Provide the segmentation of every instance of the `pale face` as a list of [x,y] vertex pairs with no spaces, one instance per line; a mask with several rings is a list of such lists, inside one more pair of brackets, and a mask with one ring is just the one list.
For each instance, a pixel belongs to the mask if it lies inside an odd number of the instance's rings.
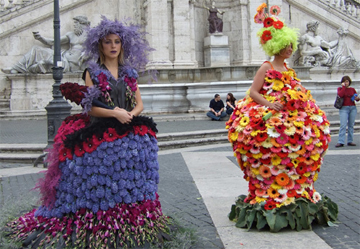
[[290,45],[289,45],[280,51],[279,55],[285,58],[285,59],[290,58],[293,52],[293,47],[291,43]]
[[102,41],[102,47],[103,51],[102,51],[105,57],[105,59],[117,59],[120,53],[121,49],[121,41],[120,37],[114,34],[108,34]]
[[349,80],[345,80],[344,82],[341,82],[345,84],[345,87],[349,87],[350,83]]
[[220,99],[221,101],[221,97],[219,96],[215,98],[215,100],[217,103]]

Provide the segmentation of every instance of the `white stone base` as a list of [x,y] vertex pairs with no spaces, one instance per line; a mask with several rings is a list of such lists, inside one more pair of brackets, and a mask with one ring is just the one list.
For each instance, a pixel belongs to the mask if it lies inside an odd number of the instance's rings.
[[226,66],[230,66],[230,49],[228,43],[228,36],[223,35],[220,33],[216,34],[213,34],[209,36],[204,38],[204,57],[205,67],[213,67]]

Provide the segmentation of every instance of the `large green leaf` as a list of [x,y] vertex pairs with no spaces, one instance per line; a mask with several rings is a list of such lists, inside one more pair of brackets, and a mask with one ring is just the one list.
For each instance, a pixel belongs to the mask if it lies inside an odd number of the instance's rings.
[[291,229],[295,229],[296,222],[295,221],[293,213],[297,206],[298,205],[291,203],[293,204],[291,204],[287,206],[283,206],[277,211],[280,213],[285,214],[286,218],[287,219],[289,224],[291,228]]
[[309,220],[308,218],[309,214],[308,207],[307,203],[303,201],[300,201],[298,204],[298,208],[296,209],[296,213],[299,217],[300,219],[301,227],[304,229],[310,229],[311,225],[311,222],[309,225],[308,220]]
[[264,228],[267,223],[267,221],[263,214],[263,212],[257,212],[256,216],[257,220],[257,223],[256,228],[259,230],[263,228]]
[[251,228],[256,216],[257,210],[255,209],[251,209],[253,210],[248,210],[247,213],[246,222],[248,230]]
[[268,226],[269,224],[270,230],[274,230],[276,219],[276,215],[275,215],[273,210],[266,210],[264,213],[264,214],[266,218]]
[[233,221],[236,217],[236,205],[233,204],[231,208],[231,210],[228,216],[230,220],[232,220]]
[[273,232],[277,232],[281,230],[283,228],[287,227],[288,225],[288,221],[285,215],[278,213],[276,213],[276,217],[274,229],[270,231]]
[[236,224],[236,227],[238,227],[242,228],[246,227],[246,209],[244,208],[243,207],[240,211]]

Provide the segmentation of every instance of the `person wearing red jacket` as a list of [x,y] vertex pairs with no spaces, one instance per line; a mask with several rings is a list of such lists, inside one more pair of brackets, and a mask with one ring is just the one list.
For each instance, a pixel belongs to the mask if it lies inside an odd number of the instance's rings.
[[354,126],[357,110],[355,103],[355,101],[359,101],[360,99],[355,89],[350,87],[351,83],[351,78],[348,76],[343,76],[341,80],[341,87],[337,88],[337,93],[340,97],[344,98],[343,107],[339,110],[340,122],[340,128],[339,133],[338,142],[334,147],[343,147],[345,143],[346,127],[348,127],[348,131],[347,144],[349,146],[357,146],[353,142],[353,138]]

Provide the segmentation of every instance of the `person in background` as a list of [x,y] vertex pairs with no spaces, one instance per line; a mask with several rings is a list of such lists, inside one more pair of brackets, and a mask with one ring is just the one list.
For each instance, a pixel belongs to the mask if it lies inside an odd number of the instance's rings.
[[226,106],[226,113],[230,116],[235,108],[235,103],[236,99],[233,95],[232,93],[228,93],[227,95]]
[[338,139],[338,143],[334,147],[343,147],[345,143],[346,130],[347,126],[348,128],[347,146],[357,146],[353,142],[353,138],[354,126],[357,110],[355,103],[355,101],[359,101],[360,99],[355,89],[350,87],[351,83],[351,79],[348,75],[341,78],[341,87],[337,88],[337,93],[340,97],[344,98],[343,107],[339,110],[340,122],[340,127]]
[[209,105],[210,109],[210,110],[207,114],[208,117],[212,118],[212,120],[216,120],[219,121],[228,114],[224,111],[224,104],[219,94],[215,94],[214,97],[215,98],[211,100]]

